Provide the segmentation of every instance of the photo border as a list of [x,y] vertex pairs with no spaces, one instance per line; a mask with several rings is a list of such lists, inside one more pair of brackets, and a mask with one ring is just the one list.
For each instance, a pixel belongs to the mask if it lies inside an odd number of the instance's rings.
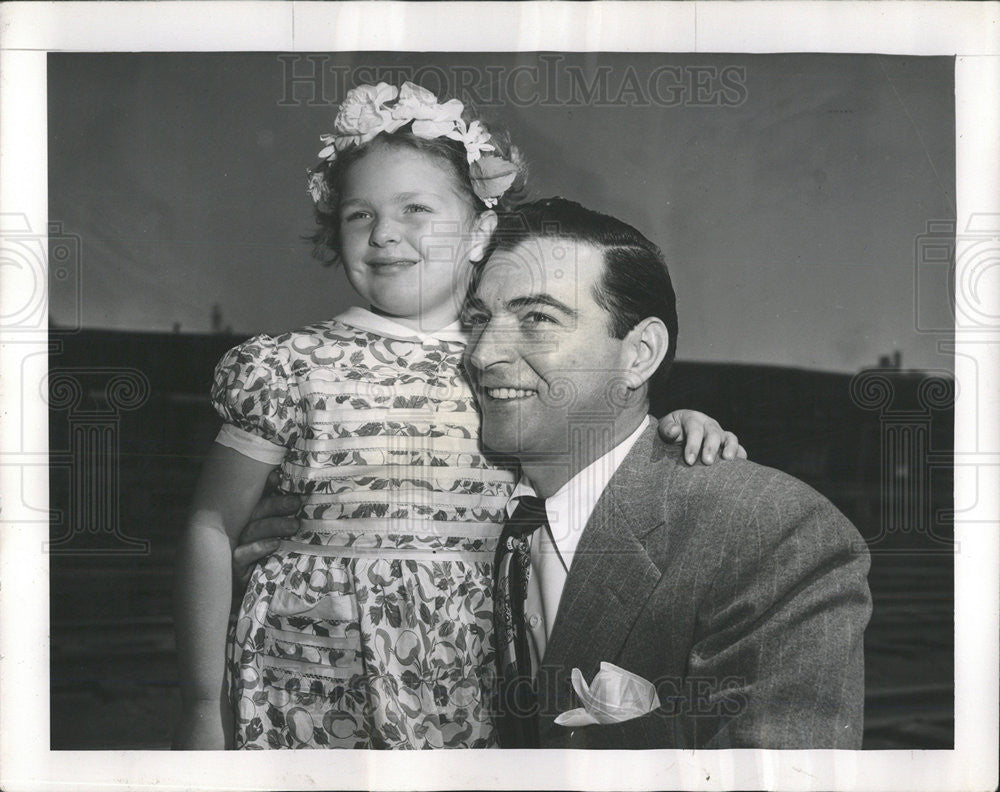
[[[976,241],[967,237],[983,219],[1000,220],[1000,6],[995,3],[904,2],[478,3],[416,3],[127,2],[121,3],[19,3],[0,6],[0,210],[22,217],[34,232],[47,230],[46,52],[53,51],[269,51],[306,52],[347,50],[743,52],[814,52],[955,55],[957,172],[956,314],[977,315],[982,321],[955,326],[955,497],[956,508],[955,749],[948,751],[703,751],[583,752],[577,751],[297,752],[293,767],[276,772],[270,752],[180,754],[164,751],[49,751],[48,563],[41,549],[48,538],[47,409],[40,393],[25,392],[26,372],[47,349],[47,313],[34,331],[4,326],[0,340],[2,530],[0,534],[0,668],[3,680],[0,713],[0,786],[6,789],[193,788],[262,789],[662,789],[992,789],[997,783],[998,642],[1000,472],[1000,374],[997,355],[1000,291],[978,295],[975,307],[961,285],[981,277],[995,284],[996,264],[962,256]],[[12,316],[26,296],[20,289],[0,290],[0,316]]]

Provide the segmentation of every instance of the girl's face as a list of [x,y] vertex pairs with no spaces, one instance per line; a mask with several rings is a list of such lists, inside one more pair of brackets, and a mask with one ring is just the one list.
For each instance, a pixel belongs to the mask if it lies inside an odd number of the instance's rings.
[[497,220],[493,211],[476,214],[467,197],[460,194],[446,165],[430,155],[411,149],[381,145],[351,165],[343,179],[340,208],[341,258],[350,284],[373,308],[416,330],[431,332],[454,322],[458,318],[471,271],[470,260],[481,256]]

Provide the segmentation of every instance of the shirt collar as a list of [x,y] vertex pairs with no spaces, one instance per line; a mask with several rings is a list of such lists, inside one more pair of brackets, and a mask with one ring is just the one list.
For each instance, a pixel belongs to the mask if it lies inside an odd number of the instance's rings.
[[433,332],[426,333],[405,326],[388,317],[377,314],[368,309],[354,306],[348,309],[334,318],[338,321],[364,331],[373,332],[392,339],[422,343],[428,341],[439,342],[443,341],[464,344],[468,344],[468,335],[458,320]]
[[[608,483],[649,423],[647,416],[632,433],[610,451],[580,471],[549,498],[545,500],[546,513],[552,533],[553,540],[568,569],[583,531],[596,505]],[[507,508],[508,517],[512,514],[518,498],[528,495],[533,496],[538,495],[523,472],[511,495]]]

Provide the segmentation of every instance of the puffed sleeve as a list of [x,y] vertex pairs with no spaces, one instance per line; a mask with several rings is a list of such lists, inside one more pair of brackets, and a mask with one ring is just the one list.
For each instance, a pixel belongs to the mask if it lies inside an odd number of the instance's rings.
[[266,335],[260,335],[246,341],[227,352],[216,366],[211,396],[213,407],[225,422],[215,441],[256,460],[271,464],[280,464],[299,435],[298,389],[289,369],[287,352]]

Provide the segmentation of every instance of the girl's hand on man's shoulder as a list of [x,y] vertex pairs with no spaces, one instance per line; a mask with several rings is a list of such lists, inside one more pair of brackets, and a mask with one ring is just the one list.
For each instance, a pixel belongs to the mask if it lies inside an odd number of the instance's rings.
[[747,452],[733,432],[725,431],[717,421],[704,413],[688,409],[678,409],[661,418],[658,426],[660,437],[668,443],[684,444],[683,456],[687,465],[693,465],[700,460],[704,465],[712,465],[717,459],[730,460],[737,458],[748,459]]

